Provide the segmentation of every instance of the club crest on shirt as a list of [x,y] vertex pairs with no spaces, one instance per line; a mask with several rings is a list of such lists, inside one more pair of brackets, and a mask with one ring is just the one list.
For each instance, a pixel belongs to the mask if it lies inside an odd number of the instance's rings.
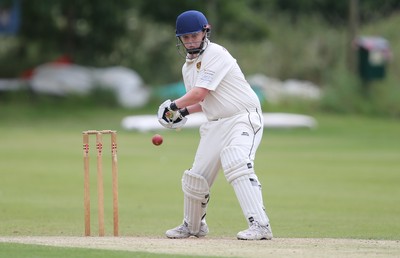
[[200,70],[201,66],[201,61],[200,61],[196,63],[196,66],[197,70]]

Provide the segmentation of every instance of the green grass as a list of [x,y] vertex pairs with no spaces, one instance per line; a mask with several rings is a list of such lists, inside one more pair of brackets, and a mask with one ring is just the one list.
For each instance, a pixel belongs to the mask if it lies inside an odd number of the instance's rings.
[[[131,111],[105,107],[96,109],[92,107],[86,108],[57,106],[14,105],[7,103],[0,108],[0,236],[83,236],[83,172],[81,131],[88,129],[118,129],[118,144],[120,203],[120,231],[122,236],[163,236],[166,229],[176,226],[182,219],[182,196],[180,182],[182,172],[191,166],[198,139],[197,130],[167,131],[158,132],[165,136],[163,145],[156,147],[151,144],[151,137],[155,132],[141,133],[123,130],[119,125],[124,116],[150,110]],[[351,238],[399,240],[400,224],[400,121],[354,116],[340,116],[325,114],[314,114],[320,126],[314,130],[301,129],[289,130],[266,130],[256,161],[256,169],[263,186],[264,200],[276,237],[329,238]],[[235,237],[236,233],[247,226],[233,191],[221,173],[212,189],[208,217],[211,237]],[[112,235],[110,156],[105,138],[104,163],[106,204],[106,235]],[[12,252],[27,249],[36,252],[52,251],[59,248],[36,247],[2,244],[2,249]],[[92,232],[96,234],[96,194],[94,173],[92,173]],[[95,153],[92,148],[91,169],[95,172]],[[76,256],[72,248],[64,257]],[[125,257],[122,251],[118,257]]]
[[266,167],[264,177],[266,193],[272,220],[275,226],[275,233],[287,237],[318,237],[384,239],[399,239],[396,231],[400,229],[399,212],[400,190],[398,186],[400,182],[400,142],[398,133],[400,122],[356,117],[339,117],[326,116],[317,118],[320,122],[320,128],[313,132],[298,131],[278,132],[268,135],[263,139],[266,147],[260,149],[259,155],[265,155],[266,159],[258,162],[258,166]]

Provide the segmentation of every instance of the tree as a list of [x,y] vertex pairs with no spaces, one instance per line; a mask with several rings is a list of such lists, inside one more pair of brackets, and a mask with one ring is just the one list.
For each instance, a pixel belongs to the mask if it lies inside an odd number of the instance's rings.
[[102,61],[107,54],[111,52],[116,41],[126,33],[126,25],[125,12],[130,6],[129,1],[125,0],[111,1],[105,1],[87,0],[83,1],[75,0],[55,0],[51,1],[43,0],[36,0],[34,1],[24,1],[22,5],[22,22],[20,32],[18,36],[19,42],[19,56],[37,62],[43,62],[51,60],[61,55],[68,55],[75,61],[81,64],[90,65],[102,63]]

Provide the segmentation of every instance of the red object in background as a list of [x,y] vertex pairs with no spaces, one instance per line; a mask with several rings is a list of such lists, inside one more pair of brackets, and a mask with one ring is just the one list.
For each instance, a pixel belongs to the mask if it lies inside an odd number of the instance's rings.
[[59,64],[71,64],[72,62],[72,58],[71,60],[70,56],[67,55],[63,55],[61,56],[50,63]]
[[[68,65],[72,64],[72,60],[70,56],[66,55],[63,55],[52,61],[46,64],[55,65]],[[22,73],[20,76],[22,79],[29,80],[32,78],[35,72],[35,68],[31,68],[22,72]]]

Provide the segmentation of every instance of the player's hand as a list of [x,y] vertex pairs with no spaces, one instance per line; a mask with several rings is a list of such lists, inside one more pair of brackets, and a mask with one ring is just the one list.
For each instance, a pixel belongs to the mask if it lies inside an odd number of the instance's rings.
[[183,116],[179,110],[174,111],[170,108],[171,102],[170,100],[166,100],[159,106],[158,115],[158,120],[161,125],[167,128],[171,129],[175,129],[183,127],[187,120],[187,118]]
[[161,119],[168,123],[169,123],[173,122],[176,118],[176,112],[178,111],[173,111],[170,107],[170,106],[172,102],[169,99],[165,101],[159,106],[158,115],[158,119]]

